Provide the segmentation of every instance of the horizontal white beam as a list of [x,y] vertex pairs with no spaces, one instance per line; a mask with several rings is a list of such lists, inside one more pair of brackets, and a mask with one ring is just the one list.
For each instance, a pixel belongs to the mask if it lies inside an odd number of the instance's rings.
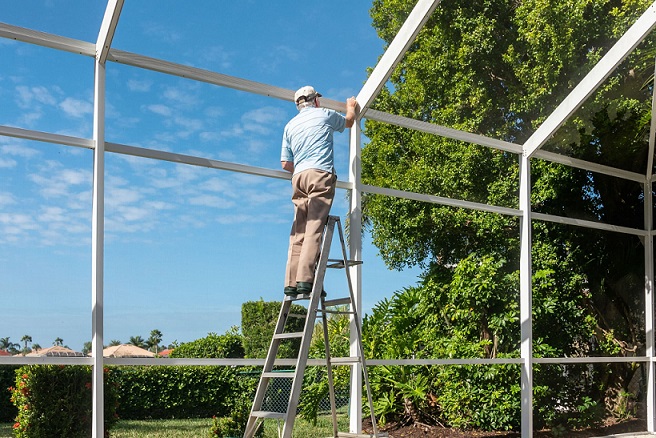
[[[223,170],[288,180],[292,177],[288,172],[222,161],[176,153],[136,147],[109,142],[104,145],[106,151],[120,154]],[[522,216],[521,210],[461,200],[451,199],[433,195],[421,194],[401,190],[362,185],[362,191],[369,193],[444,205],[512,216]],[[94,149],[93,140],[67,136],[0,125],[0,135],[43,142]],[[641,236],[645,235],[646,231],[596,222],[549,215],[538,213],[533,213],[533,218],[540,220]],[[567,161],[562,164],[578,165],[583,164],[595,171],[601,172],[606,170],[614,176],[638,181],[645,176],[597,165],[601,169],[595,169],[593,164],[542,151],[538,155],[545,159],[560,159]],[[337,181],[337,187],[342,189],[351,190],[354,185],[349,181]],[[398,121],[397,116],[392,117]]]
[[468,201],[451,199],[438,196],[417,193],[394,189],[384,188],[367,185],[362,185],[362,192],[388,196],[419,201],[424,202],[443,205],[488,212],[513,216],[522,216],[522,212],[517,209],[496,206]]
[[371,120],[382,122],[410,129],[437,135],[443,137],[480,145],[517,154],[522,154],[522,149],[521,145],[476,134],[454,129],[431,123],[370,109],[366,111],[365,118]]
[[524,154],[531,157],[538,148],[548,141],[556,131],[585,101],[632,51],[651,31],[656,25],[656,2],[654,2],[592,69],[572,91],[548,117],[524,144]]
[[110,61],[181,77],[252,93],[276,98],[293,102],[294,91],[240,78],[214,72],[207,70],[175,63],[145,56],[119,50],[111,49],[108,55],[108,61]]
[[646,179],[645,175],[595,163],[566,156],[542,150],[537,150],[533,156],[533,158],[537,158],[552,162],[563,164],[568,166],[602,174],[628,180],[644,184]]
[[649,235],[649,231],[625,227],[612,225],[604,223],[586,220],[564,217],[540,213],[532,212],[530,217],[533,219],[549,222],[576,226],[593,229],[597,229],[607,231],[640,236],[644,237]]
[[[229,171],[267,177],[288,180],[292,179],[289,172],[234,163],[170,152],[125,145],[107,142],[105,145],[105,151],[126,155],[135,156],[176,163]],[[352,189],[352,182],[337,181],[337,188]]]
[[[263,366],[266,359],[242,359],[232,358],[228,359],[214,358],[203,359],[199,358],[116,358],[106,357],[102,359],[105,365],[160,366],[175,366],[179,365],[192,366]],[[520,364],[525,360],[521,358],[492,358],[490,359],[367,359],[367,366],[381,366],[396,365],[405,366],[428,365],[487,365]],[[2,356],[0,360],[0,365],[91,365],[93,360],[91,357],[46,357]],[[532,358],[532,363],[555,364],[619,363],[640,363],[649,362],[651,358],[644,356],[636,356],[632,357],[576,357]],[[294,359],[276,359],[275,366],[292,366],[297,364]],[[309,359],[307,364],[314,366],[326,366],[326,359]]]
[[94,149],[94,142],[90,139],[81,138],[49,133],[0,125],[0,135],[12,137],[43,142]]
[[88,56],[95,57],[95,44],[42,32],[11,25],[4,23],[0,23],[0,37],[6,38],[56,49],[64,51]]

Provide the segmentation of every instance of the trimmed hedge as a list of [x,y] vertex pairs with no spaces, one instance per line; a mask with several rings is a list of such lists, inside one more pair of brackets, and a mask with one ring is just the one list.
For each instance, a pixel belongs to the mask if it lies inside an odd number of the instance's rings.
[[237,372],[234,367],[218,366],[120,366],[112,369],[120,382],[118,415],[123,419],[204,418],[215,416],[225,416],[229,414],[234,404],[235,396],[233,388],[237,387]]
[[[242,325],[243,342],[246,358],[266,358],[281,307],[282,301],[265,302],[261,300],[243,303],[241,319]],[[280,345],[277,357],[282,358],[297,358],[300,347],[300,338],[286,340]],[[290,317],[287,321],[285,332],[298,332],[303,331],[305,319],[301,318]],[[307,311],[305,307],[293,303],[289,313],[306,315]]]
[[[16,370],[15,387],[12,388],[12,401],[19,411],[13,428],[15,438],[49,438],[53,437],[86,438],[91,435],[92,421],[92,370],[89,366],[39,365],[28,365]],[[116,403],[116,385],[113,374],[108,368],[104,369],[104,402],[105,406],[104,417],[105,436],[109,436],[109,430],[119,418],[115,415]]]

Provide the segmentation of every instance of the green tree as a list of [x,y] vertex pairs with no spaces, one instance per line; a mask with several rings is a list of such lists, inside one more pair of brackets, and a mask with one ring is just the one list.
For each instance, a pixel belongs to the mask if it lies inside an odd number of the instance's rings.
[[28,335],[24,335],[21,339],[21,342],[23,342],[23,347],[22,354],[24,355],[30,352],[31,350],[28,349],[28,343],[31,343],[32,341],[32,337]]
[[154,352],[157,353],[159,352],[159,345],[161,342],[163,337],[162,332],[156,329],[155,329],[150,332],[150,336],[146,342],[146,344],[149,350],[155,349],[154,350]]
[[0,349],[10,352],[12,354],[18,354],[18,349],[20,346],[19,344],[11,342],[9,337],[3,337],[5,338],[0,338]]
[[137,335],[138,336],[131,336],[129,340],[129,344],[142,348],[146,348],[147,346],[146,342],[141,336]]
[[[513,2],[506,0],[457,1],[440,4],[373,104],[379,110],[519,144],[523,143],[647,6],[648,2],[536,0]],[[380,303],[366,321],[367,347],[373,357],[511,357],[519,355],[518,298],[519,231],[516,217],[375,195],[364,197],[363,213],[375,243],[388,266],[397,270],[416,265],[424,269],[421,282]],[[636,299],[644,286],[643,248],[638,238],[535,221],[533,229],[533,261],[534,351],[539,356],[627,355],[644,346],[644,332],[639,326],[642,303]],[[518,158],[512,154],[367,119],[364,132],[370,140],[362,152],[362,178],[366,184],[514,208],[518,207]],[[646,170],[654,52],[651,38],[637,49],[544,148],[559,153],[644,174]],[[517,428],[519,420],[517,367],[443,367],[373,375],[387,402],[381,398],[379,408],[412,418],[414,412],[398,408],[410,402],[428,418],[460,427]],[[534,211],[639,228],[643,226],[643,195],[639,184],[540,160],[532,160],[532,207]],[[545,409],[537,414],[537,426],[564,421],[567,428],[596,422],[599,407],[612,406],[614,397],[626,389],[635,370],[624,364],[612,364],[575,374],[556,366],[536,368],[536,406],[564,406],[559,419]],[[390,43],[416,2],[407,0],[375,0],[371,12],[373,23],[381,37]],[[423,400],[394,389],[418,374],[429,377]],[[494,403],[481,390],[492,385],[499,399]]]
[[64,346],[63,339],[58,337],[54,340],[53,345],[54,346]]

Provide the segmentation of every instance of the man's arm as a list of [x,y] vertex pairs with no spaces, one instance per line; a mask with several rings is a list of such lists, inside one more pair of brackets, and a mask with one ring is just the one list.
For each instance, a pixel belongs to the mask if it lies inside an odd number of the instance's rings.
[[291,161],[281,161],[282,168],[287,171],[291,173],[293,173],[294,169],[294,163]]
[[346,121],[345,126],[347,128],[351,128],[354,124],[356,119],[357,101],[354,97],[349,97],[346,102],[346,113],[345,117]]

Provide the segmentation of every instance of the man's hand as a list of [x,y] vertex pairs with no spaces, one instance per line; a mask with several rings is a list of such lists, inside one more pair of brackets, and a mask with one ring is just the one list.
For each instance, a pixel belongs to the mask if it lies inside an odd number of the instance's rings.
[[282,168],[287,171],[291,173],[293,173],[294,169],[294,163],[291,161],[281,161]]
[[345,123],[346,128],[351,128],[356,120],[356,113],[358,110],[358,104],[356,98],[353,96],[346,100],[346,109],[347,109],[345,117],[346,119],[346,125]]

